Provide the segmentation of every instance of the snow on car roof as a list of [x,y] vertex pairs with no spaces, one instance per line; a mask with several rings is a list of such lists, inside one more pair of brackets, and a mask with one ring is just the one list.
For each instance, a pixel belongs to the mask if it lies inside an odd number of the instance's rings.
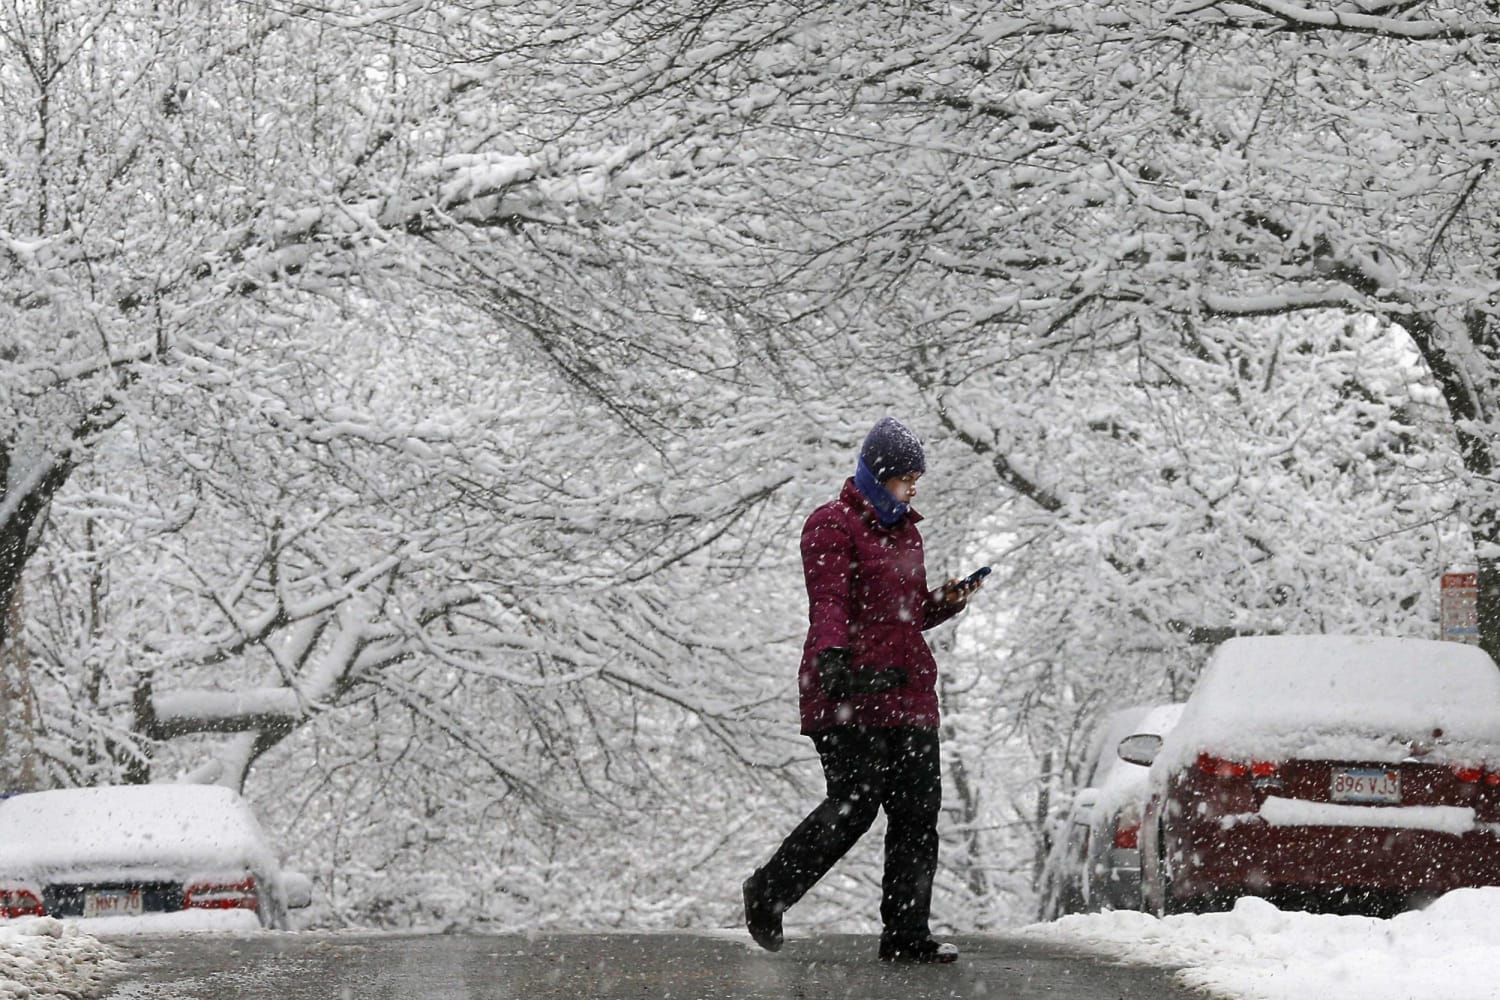
[[1121,759],[1115,751],[1121,739],[1144,730],[1139,727],[1144,719],[1152,712],[1153,705],[1136,705],[1116,710],[1105,717],[1095,734],[1090,747],[1091,772],[1087,779],[1088,787],[1100,787],[1109,783],[1114,772],[1138,767]]
[[1164,736],[1174,728],[1184,708],[1182,703],[1132,706],[1109,714],[1095,742],[1093,752],[1099,759],[1093,775],[1092,785],[1101,787],[1122,781],[1128,781],[1147,770],[1139,765],[1123,760],[1118,754],[1118,745],[1126,737],[1141,734],[1152,734]]
[[1139,734],[1155,734],[1165,737],[1174,727],[1184,708],[1183,703],[1171,703],[1145,707],[1127,714],[1129,725],[1110,733],[1110,741],[1102,750],[1115,761],[1097,782],[1096,817],[1101,819],[1109,817],[1127,801],[1139,799],[1147,784],[1148,768],[1124,760],[1118,756],[1118,743],[1126,737]]
[[1154,706],[1142,721],[1133,734],[1149,733],[1164,736],[1170,733],[1178,723],[1185,707],[1183,703],[1178,702]]
[[1419,742],[1441,760],[1444,746],[1472,755],[1477,746],[1500,754],[1500,669],[1480,648],[1454,642],[1411,638],[1319,635],[1237,637],[1224,643],[1212,657],[1156,762],[1167,769],[1186,765],[1202,750],[1227,756],[1273,759],[1296,755],[1361,756],[1372,760],[1399,759],[1411,751],[1408,742]]
[[247,803],[233,790],[220,786],[189,784],[161,784],[68,789],[21,794],[0,802],[0,871],[11,875],[122,869],[183,873],[240,868],[272,871],[277,863]]

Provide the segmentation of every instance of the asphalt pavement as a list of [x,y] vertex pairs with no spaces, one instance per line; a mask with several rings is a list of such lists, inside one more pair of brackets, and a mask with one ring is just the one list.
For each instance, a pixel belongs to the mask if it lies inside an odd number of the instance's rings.
[[615,933],[511,935],[497,936],[269,933],[245,936],[193,935],[117,939],[116,944],[129,954],[129,973],[115,984],[109,1000],[398,1000],[645,1000],[820,1000],[826,998],[925,1000],[979,997],[1013,1000],[1202,1000],[1201,995],[1174,985],[1168,971],[1118,966],[1067,950],[1008,937],[959,937],[962,959],[949,966],[901,966],[877,961],[875,938],[842,935],[792,940],[775,955],[757,949],[743,934]]

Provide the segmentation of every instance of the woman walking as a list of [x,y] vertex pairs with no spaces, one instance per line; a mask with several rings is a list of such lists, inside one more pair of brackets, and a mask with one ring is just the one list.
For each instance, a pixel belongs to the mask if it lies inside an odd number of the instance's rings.
[[854,476],[845,482],[838,497],[814,510],[803,527],[801,547],[810,623],[799,671],[801,731],[812,739],[826,776],[826,797],[743,884],[746,925],[755,942],[772,952],[782,947],[782,913],[801,898],[854,845],[884,808],[887,821],[881,907],[882,933],[878,957],[889,961],[935,963],[956,961],[957,947],[932,940],[929,911],[938,850],[937,820],[942,799],[935,661],[921,633],[959,614],[980,582],[951,580],[929,593],[917,512],[910,507],[925,467],[924,448],[915,434],[897,419],[886,417],[877,422],[863,441]]

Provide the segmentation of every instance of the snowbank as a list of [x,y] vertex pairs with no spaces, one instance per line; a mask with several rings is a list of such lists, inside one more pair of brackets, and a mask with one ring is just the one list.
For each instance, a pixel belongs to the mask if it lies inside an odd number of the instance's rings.
[[1075,915],[1021,929],[1022,935],[1083,948],[1127,963],[1175,967],[1182,983],[1233,1000],[1325,1000],[1356,997],[1365,1000],[1500,1000],[1500,887],[1449,892],[1425,909],[1401,914],[1388,920],[1282,911],[1260,899],[1244,898],[1229,913],[1156,917],[1129,911]]
[[64,922],[49,917],[29,917],[6,921],[0,925],[0,1000],[38,1000],[49,997],[87,998],[104,995],[110,977],[124,972],[126,968],[114,948]]

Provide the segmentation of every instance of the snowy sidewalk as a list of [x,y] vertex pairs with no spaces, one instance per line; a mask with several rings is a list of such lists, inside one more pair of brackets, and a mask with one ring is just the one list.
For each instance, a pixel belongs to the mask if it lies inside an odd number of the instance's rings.
[[1243,1000],[1500,1000],[1500,887],[1449,892],[1425,909],[1388,919],[1284,912],[1259,899],[1240,899],[1231,913],[1156,917],[1130,911],[1068,916],[1052,923],[1030,925],[1019,932],[1024,936],[1081,947],[1125,962],[1177,968],[1183,984],[1204,989],[1217,997]]
[[37,1000],[48,997],[93,997],[103,994],[110,977],[125,971],[127,966],[118,960],[115,948],[63,922],[49,917],[29,917],[9,920],[0,925],[0,1000]]

